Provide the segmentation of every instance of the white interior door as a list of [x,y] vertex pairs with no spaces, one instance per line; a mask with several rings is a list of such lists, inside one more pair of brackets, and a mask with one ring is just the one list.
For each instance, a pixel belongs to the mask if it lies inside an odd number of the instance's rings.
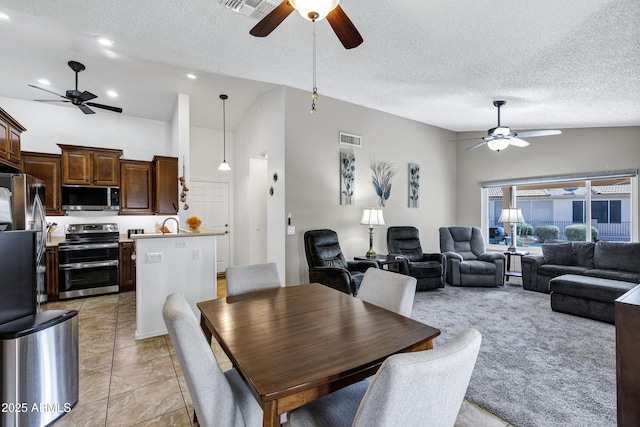
[[220,183],[215,182],[191,181],[190,185],[189,198],[188,203],[190,207],[188,216],[199,216],[202,220],[202,227],[212,229],[225,230],[225,236],[217,236],[216,255],[217,253],[217,273],[223,273],[230,264],[230,252],[229,223],[230,215],[229,192],[229,184],[224,182]]

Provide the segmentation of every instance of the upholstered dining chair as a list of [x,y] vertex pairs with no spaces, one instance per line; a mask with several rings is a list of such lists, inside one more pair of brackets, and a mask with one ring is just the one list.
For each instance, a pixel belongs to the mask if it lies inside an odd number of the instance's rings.
[[262,289],[281,287],[281,284],[276,263],[259,264],[238,266],[232,266],[227,268],[225,273],[227,294],[229,296],[236,295]]
[[504,285],[504,276],[505,256],[499,252],[486,252],[485,242],[481,230],[476,227],[454,226],[452,227],[441,227],[439,231],[441,252],[445,255],[447,268],[446,275],[447,284],[458,286],[483,286],[488,287]]
[[309,269],[309,278],[311,282],[317,282],[354,296],[357,295],[365,271],[370,268],[379,268],[376,260],[347,261],[340,247],[337,232],[328,229],[306,230],[304,237],[305,251]]
[[397,313],[410,318],[414,301],[417,280],[413,277],[380,269],[370,269],[365,272],[357,297],[362,300]]
[[163,317],[186,381],[188,390],[194,404],[196,415],[200,426],[238,426],[262,426],[263,412],[261,407],[248,389],[235,369],[222,372],[193,312],[184,297],[173,292],[167,297],[163,309]]
[[405,257],[405,261],[400,272],[417,278],[417,291],[436,289],[444,287],[445,279],[445,257],[440,253],[423,253],[420,241],[418,228],[411,226],[393,226],[388,228],[387,233],[387,245],[389,255]]
[[431,350],[393,355],[386,359],[370,382],[366,380],[344,388],[292,411],[289,416],[291,427],[331,426],[336,427],[348,426],[359,427],[377,426],[382,427],[409,426],[424,427],[453,427],[466,392],[476,361],[482,338],[480,333],[474,329],[465,329],[444,345]]

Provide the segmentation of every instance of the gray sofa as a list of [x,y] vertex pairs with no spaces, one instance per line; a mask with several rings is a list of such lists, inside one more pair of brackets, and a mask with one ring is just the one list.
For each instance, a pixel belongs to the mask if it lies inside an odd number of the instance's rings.
[[540,292],[550,293],[549,281],[556,277],[569,274],[634,283],[640,283],[640,243],[600,241],[596,243],[588,242],[563,242],[546,244],[542,245],[542,254],[524,256],[522,260],[523,288]]

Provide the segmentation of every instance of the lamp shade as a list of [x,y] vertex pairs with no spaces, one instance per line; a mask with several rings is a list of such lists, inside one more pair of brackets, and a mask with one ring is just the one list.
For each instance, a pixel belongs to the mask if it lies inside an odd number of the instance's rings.
[[385,225],[382,209],[374,208],[370,208],[368,209],[364,209],[360,223],[362,225],[367,225],[371,226],[378,225]]
[[508,223],[512,224],[519,223],[524,223],[525,221],[521,211],[521,209],[513,208],[506,208],[501,210],[501,214],[498,220],[499,223]]
[[317,14],[315,20],[320,20],[326,17],[338,4],[340,0],[290,0],[291,5],[306,19],[312,20],[311,16]]
[[509,143],[509,139],[503,138],[496,138],[498,139],[494,139],[487,144],[490,149],[498,152],[508,147],[510,142]]

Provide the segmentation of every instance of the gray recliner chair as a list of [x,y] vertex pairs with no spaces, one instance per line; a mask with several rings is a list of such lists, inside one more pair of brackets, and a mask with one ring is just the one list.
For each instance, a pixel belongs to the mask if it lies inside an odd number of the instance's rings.
[[455,226],[453,227],[443,227],[439,228],[441,252],[446,256],[446,280],[448,284],[455,286],[502,286],[504,282],[504,276],[505,256],[499,252],[486,252],[484,238],[480,229],[476,227]]

